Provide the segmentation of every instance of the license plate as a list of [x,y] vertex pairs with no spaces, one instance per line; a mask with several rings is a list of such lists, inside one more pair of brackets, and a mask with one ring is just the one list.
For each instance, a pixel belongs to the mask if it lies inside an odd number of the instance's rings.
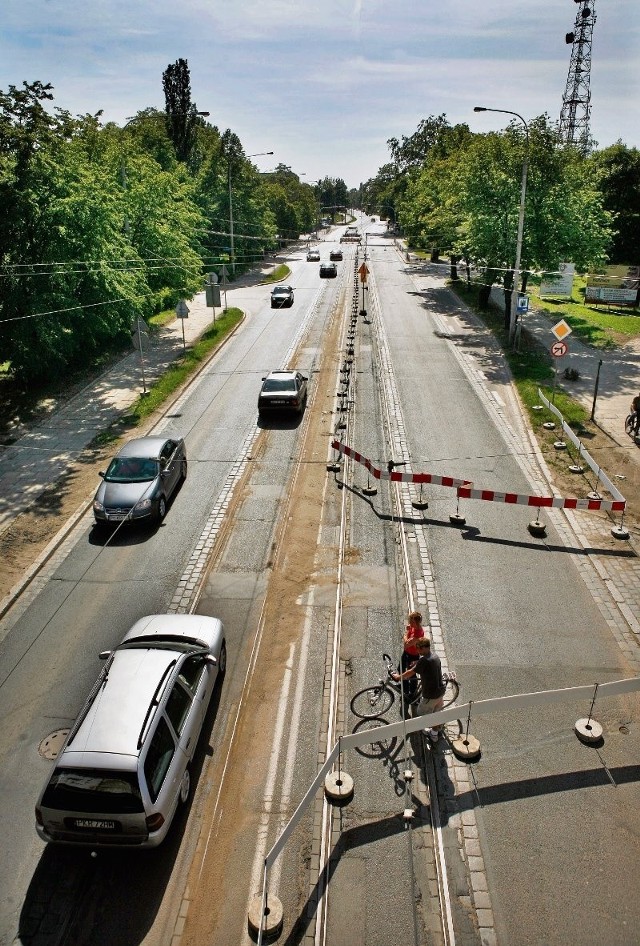
[[282,399],[272,399],[270,403],[273,405],[284,405],[287,403],[286,400]]
[[83,829],[100,830],[108,830],[112,831],[116,829],[116,822],[112,820],[96,819],[88,819],[76,818],[74,822],[75,827]]
[[126,515],[122,514],[109,514],[107,517],[109,521],[124,521],[127,517]]

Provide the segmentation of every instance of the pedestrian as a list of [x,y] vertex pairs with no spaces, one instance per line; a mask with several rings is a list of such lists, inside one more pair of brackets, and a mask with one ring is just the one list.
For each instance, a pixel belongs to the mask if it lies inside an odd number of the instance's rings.
[[[424,715],[436,712],[443,707],[446,685],[443,678],[440,658],[432,651],[430,638],[425,635],[415,640],[415,645],[419,652],[418,660],[402,673],[391,673],[392,678],[397,682],[409,679],[417,674],[421,681],[421,700],[417,711],[417,715]],[[442,725],[429,728],[425,731],[433,743],[437,742]]]
[[633,398],[631,404],[630,409],[634,416],[634,436],[638,436],[640,433],[640,393]]

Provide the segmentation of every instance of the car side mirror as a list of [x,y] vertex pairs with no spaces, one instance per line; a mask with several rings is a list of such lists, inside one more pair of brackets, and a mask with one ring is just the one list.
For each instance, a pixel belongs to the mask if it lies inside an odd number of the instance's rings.
[[216,657],[210,654],[209,654],[205,656],[205,663],[210,665],[213,666],[217,665],[218,662]]
[[100,660],[106,660],[111,656],[112,652],[111,650],[107,650],[100,652],[98,656]]
[[100,476],[98,477],[104,478],[106,474],[105,471],[100,471],[98,475]]

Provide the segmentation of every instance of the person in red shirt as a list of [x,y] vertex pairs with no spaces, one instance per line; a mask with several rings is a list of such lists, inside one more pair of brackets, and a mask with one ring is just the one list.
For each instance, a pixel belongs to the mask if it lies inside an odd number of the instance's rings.
[[[425,630],[422,623],[423,620],[421,612],[416,610],[409,613],[406,627],[403,639],[403,651],[400,663],[400,673],[404,673],[409,667],[416,663],[421,654],[421,652],[416,642],[420,638],[425,637]],[[416,684],[415,679],[410,679],[404,684],[405,700],[410,702],[415,692]]]

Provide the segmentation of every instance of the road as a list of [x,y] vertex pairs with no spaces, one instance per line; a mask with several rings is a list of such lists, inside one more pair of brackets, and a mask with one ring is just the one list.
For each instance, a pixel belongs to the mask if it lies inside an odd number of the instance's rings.
[[[5,892],[0,941],[35,944],[248,943],[247,906],[261,889],[263,858],[290,818],[335,739],[355,729],[349,698],[379,675],[381,651],[398,652],[407,605],[417,603],[428,616],[436,647],[463,682],[463,700],[609,680],[632,675],[560,513],[551,518],[547,539],[533,539],[526,530],[532,512],[495,503],[467,503],[465,529],[450,526],[454,500],[441,488],[427,487],[428,511],[410,511],[415,488],[394,491],[387,482],[371,497],[365,468],[345,463],[338,474],[327,476],[329,445],[336,433],[382,466],[391,458],[414,471],[469,478],[482,487],[528,493],[541,477],[503,369],[479,336],[477,326],[437,279],[403,262],[378,224],[369,226],[367,317],[358,316],[346,412],[336,398],[348,343],[348,314],[361,306],[361,286],[355,283],[355,248],[347,248],[337,281],[319,281],[316,264],[296,262],[291,280],[297,290],[294,309],[270,310],[267,299],[172,408],[162,427],[186,436],[190,473],[159,531],[123,532],[106,545],[86,519],[51,568],[41,592],[8,630],[0,660],[2,795],[6,818],[0,877]],[[474,765],[458,764],[445,743],[426,751],[420,739],[398,740],[387,753],[353,753],[344,763],[357,782],[352,804],[335,810],[316,797],[269,875],[269,890],[284,906],[283,942],[374,943],[541,943],[628,943],[640,919],[633,889],[638,867],[638,771],[637,698],[604,705],[597,716],[606,728],[605,749],[585,747],[573,735],[573,722],[588,709],[571,704],[473,722],[483,753]],[[228,677],[209,714],[196,764],[196,795],[161,850],[144,855],[45,850],[33,832],[33,804],[48,767],[37,748],[47,735],[71,722],[99,669],[97,652],[115,643],[142,613],[192,608],[224,619],[229,647]],[[260,379],[270,368],[296,365],[312,379],[305,418],[256,426],[255,402]],[[192,570],[205,534],[212,547],[206,573]],[[416,812],[412,827],[401,817],[407,805]],[[441,818],[431,820],[437,796]]]

